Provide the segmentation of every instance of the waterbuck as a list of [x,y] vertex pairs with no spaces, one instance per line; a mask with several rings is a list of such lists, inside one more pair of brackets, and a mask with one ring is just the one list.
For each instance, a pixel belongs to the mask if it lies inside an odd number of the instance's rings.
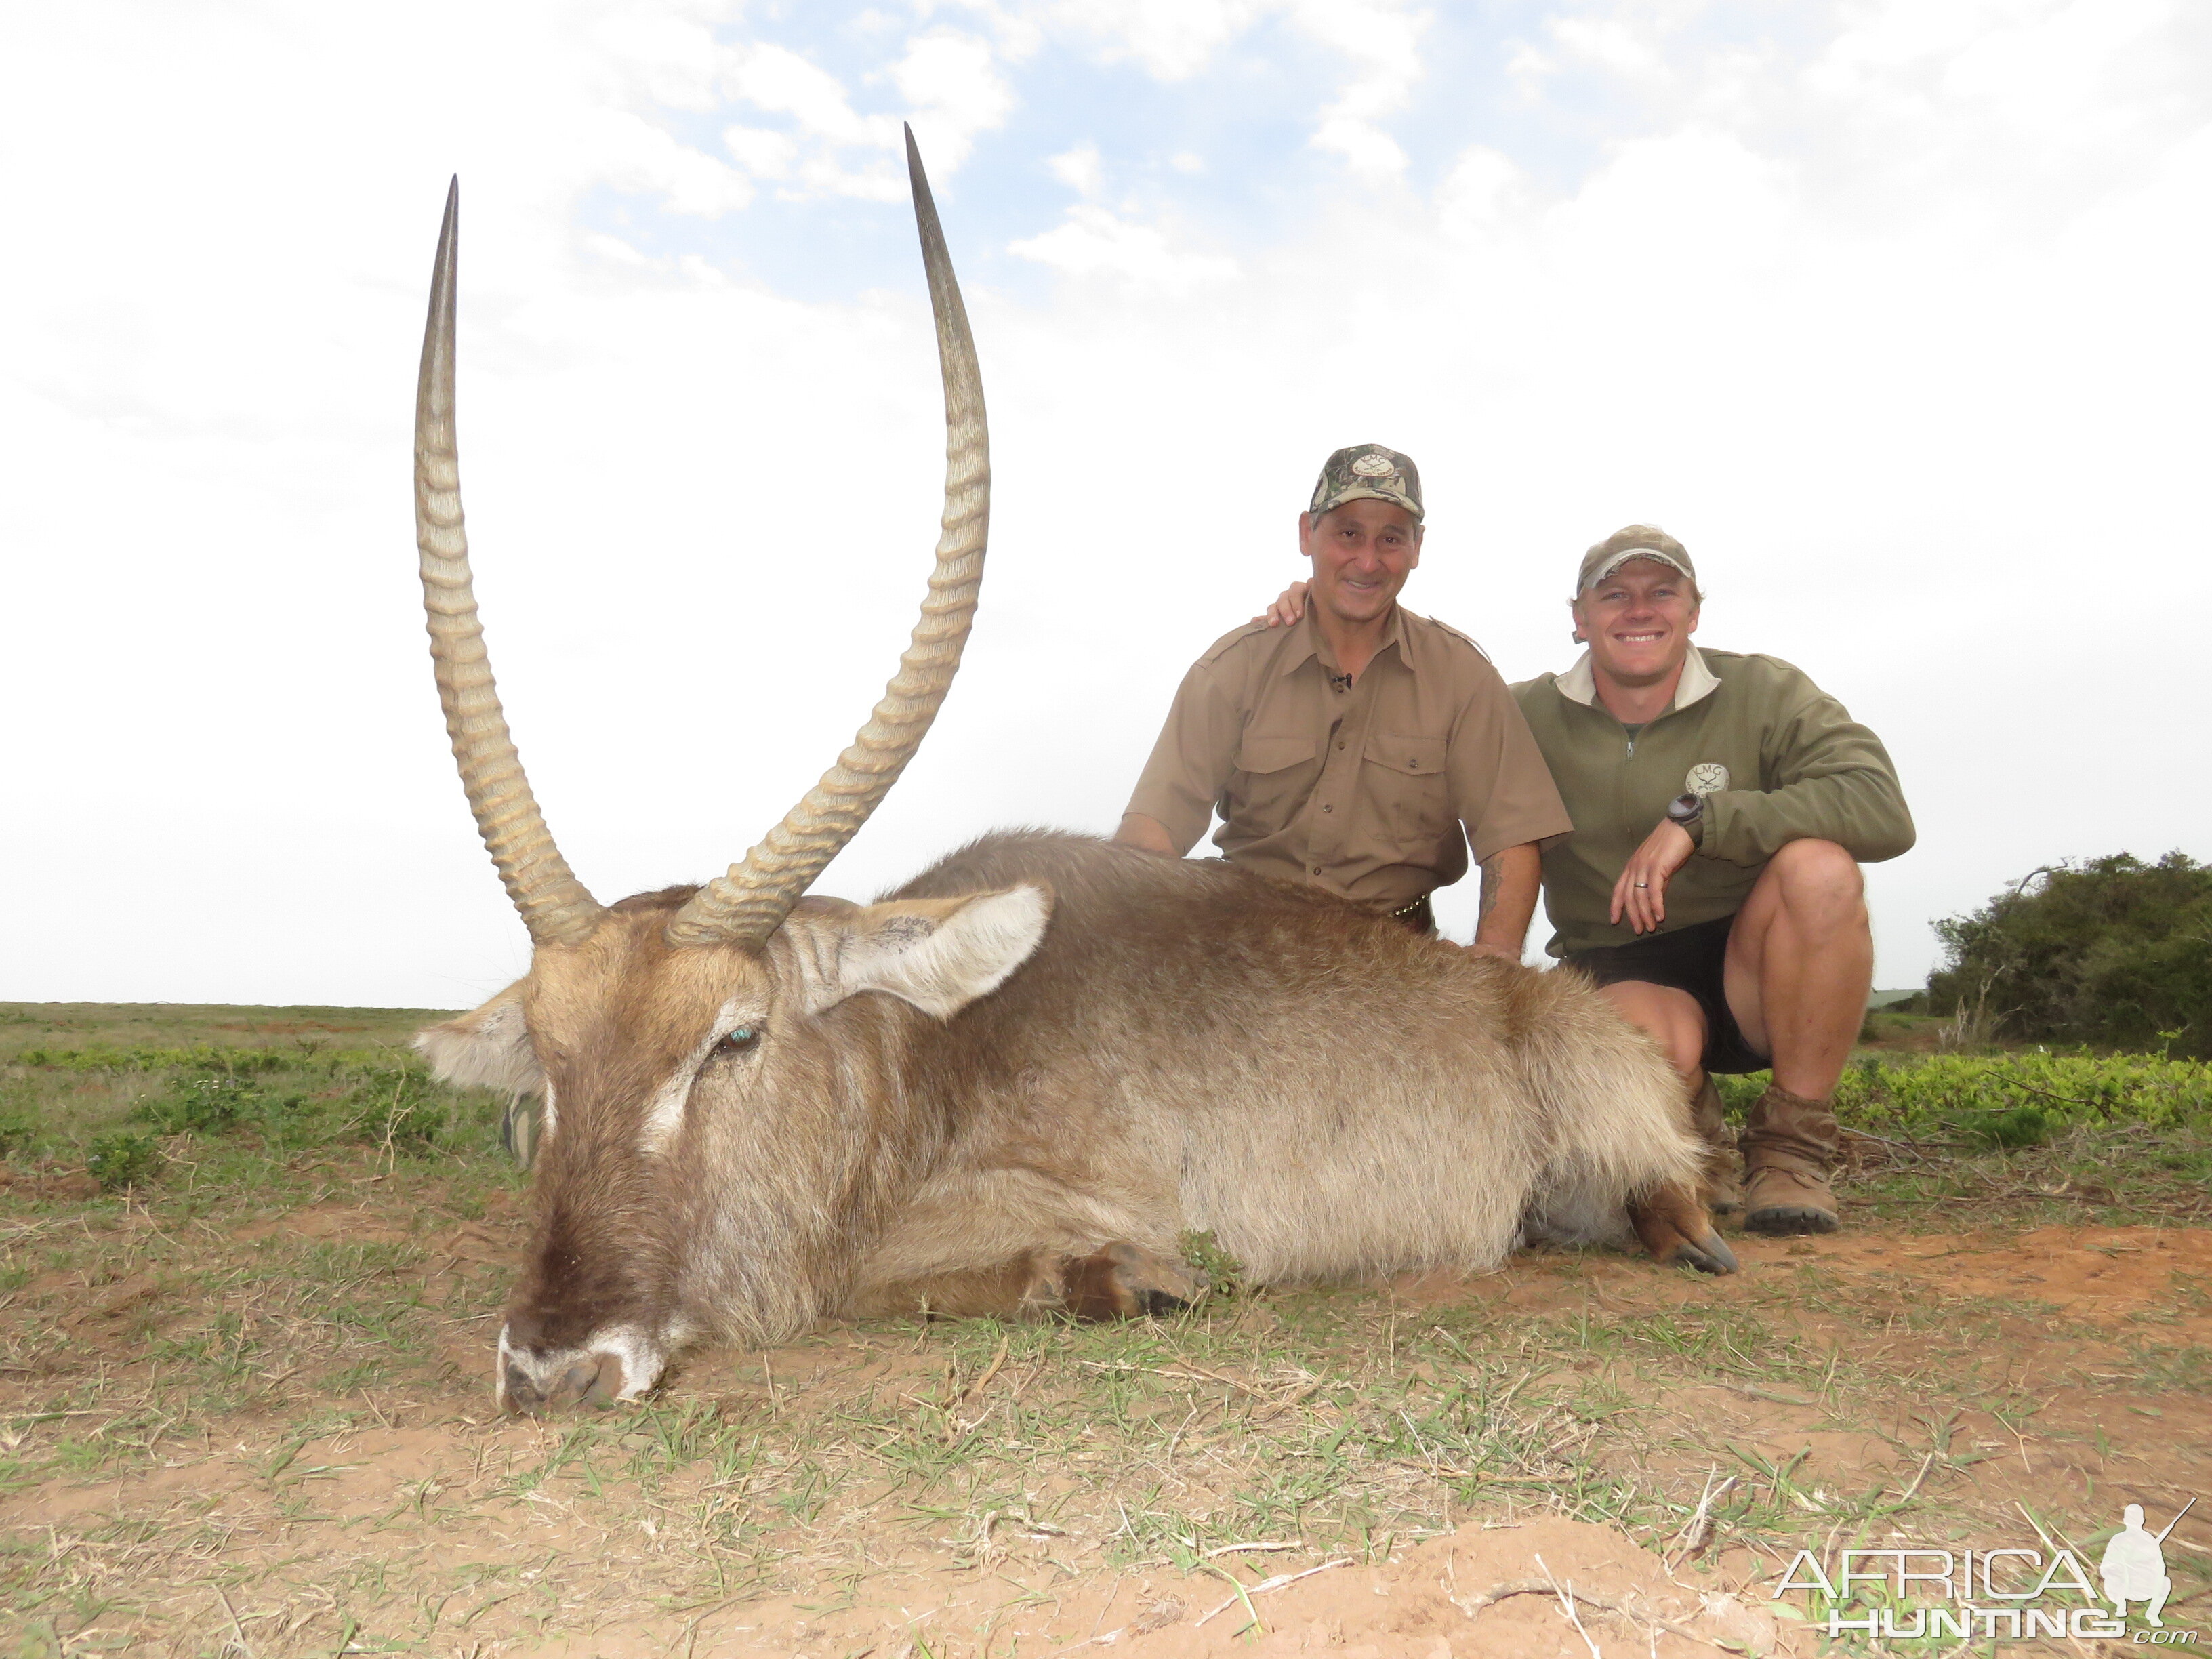
[[939,338],[949,437],[945,529],[914,641],[869,722],[817,786],[723,878],[599,906],[570,872],[544,825],[509,738],[484,653],[463,532],[453,420],[457,188],[446,206],[418,387],[415,483],[422,580],[447,725],[479,829],[534,944],[526,978],[417,1041],[441,1078],[536,1096],[543,1103],[532,1242],[507,1308],[495,1373],[502,1405],[524,1412],[640,1397],[682,1344],[708,1334],[773,1344],[820,1318],[928,1309],[949,1314],[1133,1314],[1190,1297],[1202,1281],[1177,1258],[1182,1233],[1208,1230],[1256,1283],[1493,1266],[1524,1236],[1626,1242],[1713,1272],[1735,1267],[1695,1194],[1699,1157],[1680,1084],[1659,1052],[1571,973],[1539,974],[1416,936],[1324,892],[1065,835],[1023,831],[984,838],[872,905],[800,896],[884,794],[920,743],[957,669],[979,588],[989,503],[985,413],[971,337],[912,135],[908,164]]

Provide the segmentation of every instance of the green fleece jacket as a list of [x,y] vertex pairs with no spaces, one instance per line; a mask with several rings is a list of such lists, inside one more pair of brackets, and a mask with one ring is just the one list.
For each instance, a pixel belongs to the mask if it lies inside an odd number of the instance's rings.
[[1543,853],[1543,896],[1554,934],[1547,949],[1553,956],[1634,941],[1634,932],[1607,919],[1613,886],[1631,854],[1662,818],[1670,799],[1689,791],[1705,797],[1705,821],[1697,850],[1667,884],[1663,932],[1734,914],[1743,904],[1767,859],[1789,841],[1818,837],[1839,843],[1861,862],[1888,860],[1911,848],[1916,835],[1893,767],[1881,741],[1796,667],[1771,656],[1692,649],[1672,705],[1633,736],[1599,701],[1587,658],[1564,674],[1547,674],[1512,687],[1576,828]]

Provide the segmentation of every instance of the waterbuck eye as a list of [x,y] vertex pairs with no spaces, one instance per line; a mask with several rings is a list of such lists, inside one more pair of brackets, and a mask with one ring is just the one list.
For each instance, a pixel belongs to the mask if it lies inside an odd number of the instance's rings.
[[741,1025],[726,1034],[717,1043],[715,1052],[721,1054],[731,1055],[742,1054],[752,1048],[757,1042],[758,1034],[755,1028]]

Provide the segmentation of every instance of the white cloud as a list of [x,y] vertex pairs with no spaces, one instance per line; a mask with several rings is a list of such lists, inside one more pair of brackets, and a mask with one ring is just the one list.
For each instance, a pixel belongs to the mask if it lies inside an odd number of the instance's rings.
[[749,173],[759,178],[779,179],[789,176],[799,155],[799,145],[789,134],[773,129],[734,125],[725,130],[724,144]]
[[752,198],[752,186],[744,175],[722,162],[678,142],[665,131],[628,112],[605,112],[590,124],[591,146],[601,158],[600,179],[618,189],[659,196],[672,211],[709,217],[744,208]]
[[841,144],[883,148],[896,137],[897,123],[887,116],[864,118],[853,110],[844,86],[836,77],[787,48],[765,44],[744,46],[737,52],[726,78],[732,94],[763,110],[791,115],[806,133]]
[[1103,185],[1103,173],[1100,153],[1097,143],[1087,140],[1071,149],[1049,158],[1048,164],[1056,179],[1079,195],[1091,198],[1099,193]]
[[976,136],[1003,125],[1016,102],[987,40],[936,27],[904,40],[904,52],[883,75],[906,105],[902,115],[859,112],[843,81],[798,52],[779,45],[750,42],[733,49],[724,77],[728,93],[757,109],[792,118],[796,134],[746,125],[729,128],[724,142],[751,173],[777,181],[787,197],[839,196],[885,201],[902,199],[906,191],[901,121],[910,121],[937,179],[946,179],[969,158]]
[[1224,256],[1176,251],[1159,228],[1129,222],[1099,206],[1080,204],[1070,209],[1066,221],[1055,229],[1012,243],[1010,251],[1079,279],[1109,276],[1152,290],[1178,295],[1231,280],[1237,274],[1237,262]]
[[1661,78],[1665,73],[1664,64],[1653,41],[1620,17],[1571,16],[1550,20],[1546,27],[1562,51],[1632,78],[1650,80]]
[[1437,191],[1437,204],[1441,222],[1449,234],[1462,239],[1481,234],[1526,204],[1526,184],[1520,170],[1509,158],[1487,146],[1475,146],[1465,151]]
[[1341,156],[1355,176],[1378,182],[1402,175],[1409,160],[1401,146],[1383,130],[1382,120],[1402,112],[1409,88],[1423,74],[1418,43],[1427,21],[1425,16],[1391,0],[1296,0],[1289,10],[1300,30],[1338,54],[1354,70],[1335,101],[1322,110],[1312,141],[1314,147]]
[[1013,94],[995,67],[990,44],[977,38],[939,31],[915,39],[892,72],[893,80],[911,106],[918,141],[927,143],[932,158],[943,156],[942,167],[948,173],[968,159],[975,135],[1002,125],[1016,104]]
[[1036,9],[1053,27],[1079,32],[1103,43],[1107,59],[1133,58],[1158,78],[1170,81],[1185,80],[1204,69],[1224,46],[1249,28],[1269,8],[1259,0],[1057,0]]

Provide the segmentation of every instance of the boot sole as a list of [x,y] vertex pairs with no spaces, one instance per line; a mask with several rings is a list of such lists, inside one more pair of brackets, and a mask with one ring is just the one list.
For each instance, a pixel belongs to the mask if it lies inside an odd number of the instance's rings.
[[1747,1231],[1771,1237],[1834,1233],[1839,1228],[1839,1220],[1833,1213],[1811,1206],[1770,1206],[1747,1214],[1742,1224]]

